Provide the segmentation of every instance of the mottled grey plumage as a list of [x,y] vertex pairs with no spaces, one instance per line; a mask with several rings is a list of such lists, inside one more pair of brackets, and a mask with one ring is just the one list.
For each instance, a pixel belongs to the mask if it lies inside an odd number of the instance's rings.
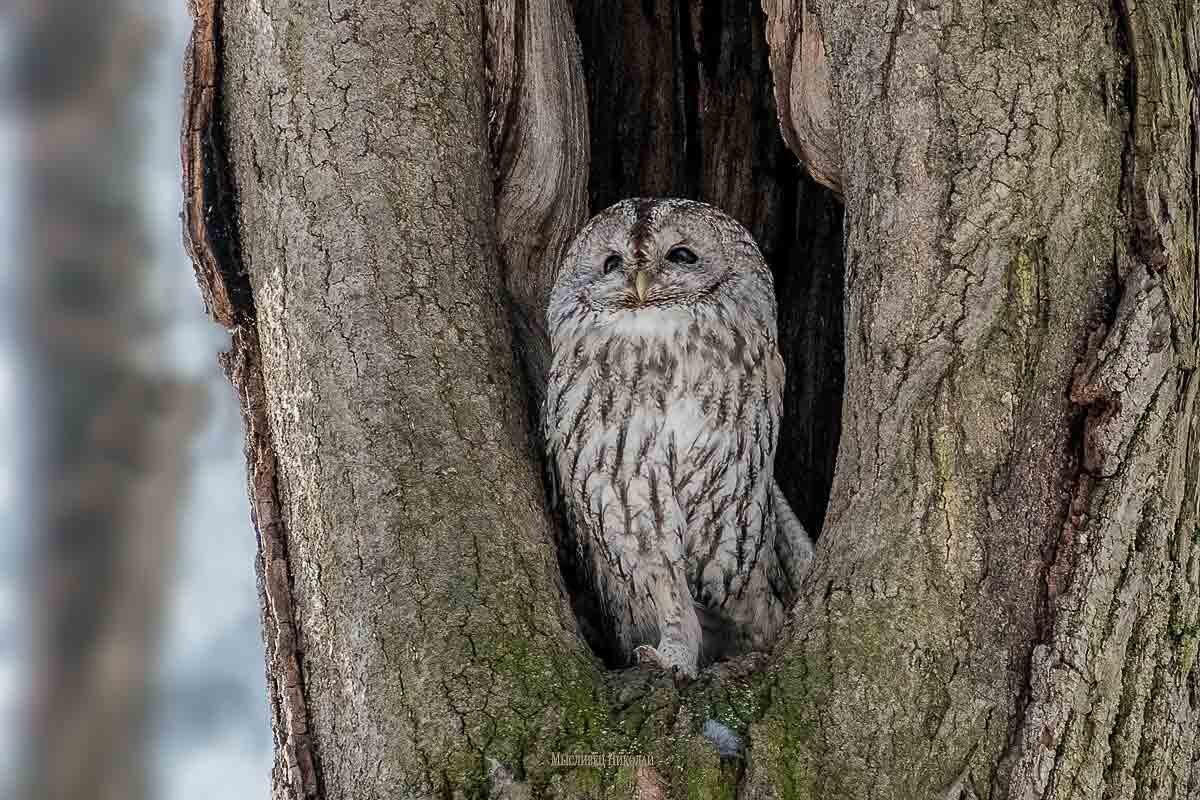
[[568,249],[548,305],[552,358],[543,417],[550,470],[570,524],[564,550],[595,605],[609,646],[626,664],[638,654],[693,675],[701,664],[731,652],[768,648],[778,633],[812,553],[810,540],[774,482],[773,469],[784,385],[784,366],[778,351],[773,277],[748,231],[721,211],[697,202],[669,199],[636,199],[621,202],[589,220]]

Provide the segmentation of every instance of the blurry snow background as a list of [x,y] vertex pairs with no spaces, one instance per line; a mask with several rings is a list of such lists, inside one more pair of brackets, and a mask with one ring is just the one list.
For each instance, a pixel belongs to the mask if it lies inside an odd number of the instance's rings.
[[180,226],[179,120],[181,115],[182,60],[190,26],[185,2],[162,2],[167,40],[153,67],[153,170],[148,176],[162,258],[163,292],[167,307],[179,311],[170,333],[169,352],[178,369],[204,380],[208,390],[207,418],[194,445],[191,485],[181,514],[179,558],[164,642],[158,769],[162,800],[209,800],[213,798],[268,798],[272,755],[255,571],[256,543],[246,493],[240,414],[233,389],[217,365],[217,353],[226,347],[229,336],[206,317],[190,264],[182,248]]
[[[156,351],[173,374],[195,380],[204,395],[199,431],[187,445],[191,455],[177,530],[176,562],[170,579],[152,712],[148,797],[164,800],[268,798],[272,755],[254,572],[255,544],[245,493],[240,424],[235,395],[218,368],[217,353],[226,346],[227,334],[208,321],[181,241],[179,143],[183,56],[190,25],[184,0],[144,0],[161,41],[151,54],[141,107],[147,126],[139,185],[144,185],[146,221],[155,264],[151,292],[162,321]],[[17,206],[20,175],[14,155],[16,122],[6,104],[0,104],[0,797],[13,797],[21,755],[31,615],[24,607],[33,531],[22,506],[21,468],[28,409],[19,387],[21,362],[11,318],[21,272],[16,255],[21,238]],[[11,30],[0,10],[0,73],[12,51]]]

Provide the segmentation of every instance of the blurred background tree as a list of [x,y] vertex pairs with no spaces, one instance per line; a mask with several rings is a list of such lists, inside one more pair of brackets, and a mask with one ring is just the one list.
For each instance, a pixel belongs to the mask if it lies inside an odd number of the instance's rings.
[[214,780],[232,796],[251,796],[266,783],[268,738],[251,564],[254,545],[247,520],[232,397],[217,376],[218,333],[204,323],[197,291],[189,282],[179,241],[177,128],[186,10],[182,2],[39,0],[8,5],[3,39],[13,152],[0,204],[9,263],[6,300],[15,304],[10,333],[22,379],[12,415],[23,438],[3,448],[18,481],[10,496],[5,552],[18,565],[0,580],[21,582],[28,611],[5,620],[0,660],[21,661],[2,722],[7,778],[0,774],[0,794],[38,800],[209,796]]

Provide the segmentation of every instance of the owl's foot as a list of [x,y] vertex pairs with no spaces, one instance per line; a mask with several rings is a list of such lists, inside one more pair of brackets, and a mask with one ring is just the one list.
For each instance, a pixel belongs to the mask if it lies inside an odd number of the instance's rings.
[[642,666],[652,666],[662,669],[666,669],[656,649],[649,645],[641,645],[634,649],[634,660],[637,665]]
[[686,647],[670,641],[663,641],[658,648],[648,645],[641,645],[634,649],[634,661],[640,666],[644,665],[656,667],[664,671],[677,673],[693,679],[697,674],[696,654],[691,653]]

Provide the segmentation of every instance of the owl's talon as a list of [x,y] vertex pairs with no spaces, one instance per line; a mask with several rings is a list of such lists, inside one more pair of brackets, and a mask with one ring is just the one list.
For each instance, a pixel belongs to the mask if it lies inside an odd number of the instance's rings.
[[653,646],[647,645],[641,645],[634,649],[634,657],[635,663],[639,666],[650,666],[662,669],[666,668],[661,659],[658,652]]
[[634,651],[634,661],[638,667],[647,666],[655,668],[667,673],[677,680],[686,678],[690,679],[696,676],[694,669],[690,670],[676,659],[672,657],[672,648],[669,642],[666,648],[658,648],[648,645],[637,646]]

